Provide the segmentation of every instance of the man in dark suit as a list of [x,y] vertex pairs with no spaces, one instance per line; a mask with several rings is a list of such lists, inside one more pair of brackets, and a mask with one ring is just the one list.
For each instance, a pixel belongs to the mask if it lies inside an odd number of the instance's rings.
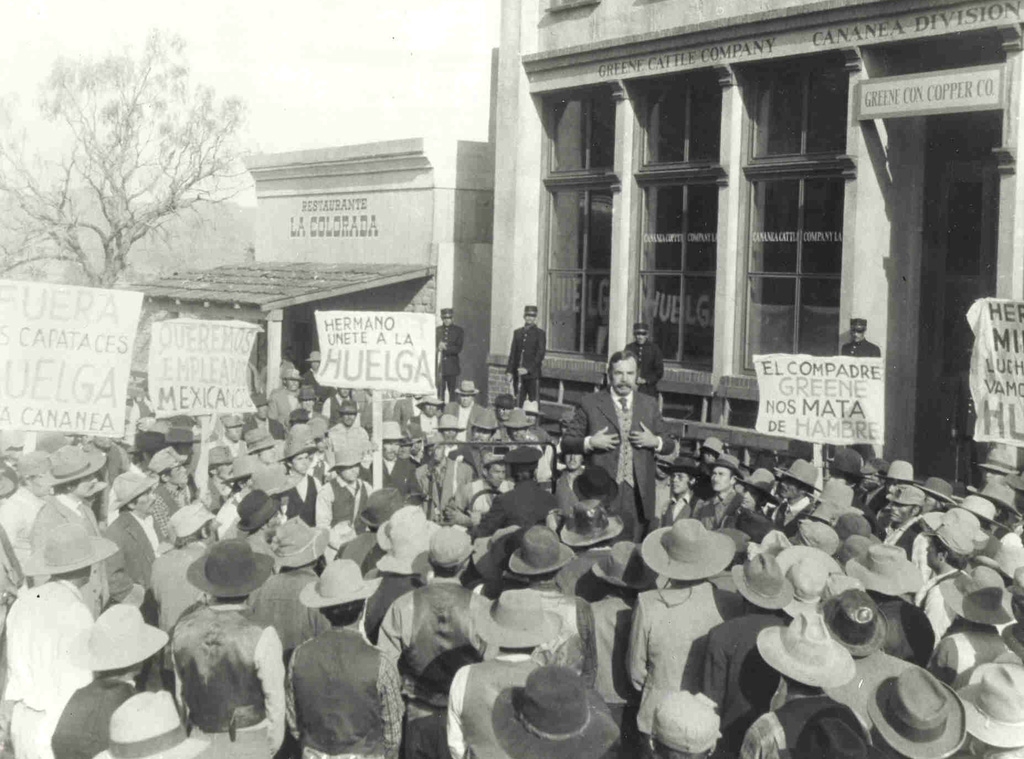
[[453,323],[454,312],[452,308],[442,308],[441,313],[442,324],[436,328],[437,372],[438,377],[437,384],[438,395],[442,401],[451,400],[454,394],[461,368],[459,355],[463,347],[464,331],[461,327]]
[[647,324],[642,322],[636,322],[633,329],[634,342],[627,345],[625,350],[631,352],[637,356],[639,367],[637,385],[637,391],[653,397],[657,397],[657,385],[664,375],[664,363],[663,354],[658,345],[649,341],[649,328]]
[[604,468],[620,485],[617,512],[625,522],[624,538],[640,543],[650,523],[656,521],[655,476],[656,468],[655,454],[672,455],[677,447],[675,441],[665,436],[665,426],[655,399],[636,392],[638,362],[635,355],[626,350],[611,355],[608,371],[609,389],[596,392],[584,397],[561,442],[563,454],[579,453],[587,456],[587,464]]
[[276,420],[269,418],[268,411],[269,407],[266,395],[262,393],[253,393],[252,400],[256,410],[255,414],[247,414],[243,426],[243,436],[252,430],[260,429],[268,433],[276,440],[284,440],[287,434],[285,426]]
[[519,446],[506,454],[504,460],[508,468],[509,478],[515,483],[512,490],[497,496],[473,533],[473,537],[489,537],[502,527],[517,526],[526,529],[536,524],[542,524],[551,511],[557,509],[557,502],[549,490],[544,489],[536,480],[537,466],[542,454],[540,450],[532,446]]
[[150,584],[151,569],[159,542],[150,510],[153,499],[153,492],[158,480],[133,471],[117,476],[113,484],[114,496],[121,512],[107,529],[105,536],[119,546],[124,559],[125,571],[134,583],[148,588]]
[[881,357],[881,350],[878,346],[866,340],[866,334],[867,320],[863,318],[851,318],[850,326],[851,341],[843,345],[841,349],[841,355],[846,356],[863,358],[874,357]]
[[[398,454],[402,444],[406,439],[398,423],[393,421],[384,421],[382,429],[382,461],[383,465],[382,482],[382,488],[392,488],[398,490],[403,497],[410,494],[419,492],[419,486],[416,476],[416,466],[407,458],[400,458]],[[367,469],[365,478],[368,483],[373,481],[373,465]]]
[[524,326],[514,331],[505,375],[511,380],[517,399],[517,405],[522,406],[525,399],[538,400],[539,382],[542,375],[542,366],[546,348],[546,333],[536,326],[537,306],[526,306],[524,310]]

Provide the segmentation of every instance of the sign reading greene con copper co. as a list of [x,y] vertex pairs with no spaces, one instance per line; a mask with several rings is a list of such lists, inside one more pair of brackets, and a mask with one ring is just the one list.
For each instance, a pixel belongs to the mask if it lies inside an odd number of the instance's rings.
[[858,83],[856,95],[856,116],[859,120],[919,116],[928,114],[996,110],[1004,107],[1003,65],[996,65],[946,70],[920,74],[872,79]]

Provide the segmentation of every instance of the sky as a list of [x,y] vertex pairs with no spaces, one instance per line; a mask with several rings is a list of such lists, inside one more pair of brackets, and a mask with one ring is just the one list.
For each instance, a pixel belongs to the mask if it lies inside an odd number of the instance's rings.
[[442,137],[486,141],[488,128],[491,51],[498,46],[500,0],[294,0],[263,3],[238,0],[174,0],[165,4],[133,0],[17,0],[0,3],[0,98],[14,105],[17,120],[31,129],[39,87],[57,56],[95,58],[128,48],[140,49],[148,32],[154,28],[179,34],[185,39],[194,81],[213,86],[219,94],[240,96],[248,106],[247,125],[241,137],[243,149],[255,152],[275,152],[413,137]]

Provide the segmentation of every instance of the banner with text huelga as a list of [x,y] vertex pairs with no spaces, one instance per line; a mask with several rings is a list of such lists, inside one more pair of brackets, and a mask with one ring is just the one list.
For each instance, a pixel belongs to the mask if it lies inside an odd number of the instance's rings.
[[976,412],[974,441],[1024,446],[1024,302],[993,298],[977,299],[967,312],[967,320],[974,334],[974,341],[970,369],[970,389]]
[[3,361],[0,388],[0,428],[112,437],[124,435],[126,394],[130,373],[132,352],[143,299],[141,292],[42,283],[0,280],[0,355]]
[[180,318],[153,322],[149,356],[149,391],[156,417],[254,412],[249,385],[249,360],[257,335],[262,330],[258,325],[241,321],[225,321]]
[[394,312],[316,311],[321,362],[316,377],[320,384],[333,387],[390,390],[408,394],[432,394],[436,392],[433,371],[435,360],[435,322],[433,314]]
[[753,356],[759,391],[759,406],[756,431],[814,443],[843,445],[860,444],[884,445],[885,411],[885,366],[882,358],[822,357],[798,354],[767,354]]

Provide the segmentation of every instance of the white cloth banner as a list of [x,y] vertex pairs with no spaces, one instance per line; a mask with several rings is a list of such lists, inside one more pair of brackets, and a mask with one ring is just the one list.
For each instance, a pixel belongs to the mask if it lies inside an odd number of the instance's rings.
[[970,389],[976,412],[974,441],[1024,446],[1024,302],[992,298],[974,301],[967,314],[967,320],[974,334],[970,371]]
[[316,376],[320,384],[333,387],[388,390],[417,395],[430,395],[436,392],[433,370],[435,359],[435,320],[433,314],[396,312],[316,311],[316,319],[322,360]]
[[31,431],[47,431],[119,438],[124,435],[127,392],[133,349],[143,298],[142,292],[103,289],[36,282],[0,281],[0,354],[3,362],[0,383],[0,428]]
[[756,431],[815,443],[845,445],[856,444],[883,445],[885,416],[885,367],[882,358],[824,357],[796,354],[767,354],[753,356],[758,381],[759,401]]
[[241,321],[221,321],[178,318],[153,323],[149,359],[149,390],[156,417],[180,415],[237,414],[254,412],[249,383],[249,358],[257,336],[261,329],[258,325]]

